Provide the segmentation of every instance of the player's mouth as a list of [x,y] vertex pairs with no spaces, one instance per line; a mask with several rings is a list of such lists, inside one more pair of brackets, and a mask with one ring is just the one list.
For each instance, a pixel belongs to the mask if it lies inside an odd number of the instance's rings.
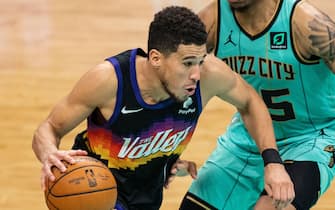
[[187,95],[190,96],[194,94],[195,93],[195,89],[197,88],[193,87],[189,87],[191,88],[186,88]]

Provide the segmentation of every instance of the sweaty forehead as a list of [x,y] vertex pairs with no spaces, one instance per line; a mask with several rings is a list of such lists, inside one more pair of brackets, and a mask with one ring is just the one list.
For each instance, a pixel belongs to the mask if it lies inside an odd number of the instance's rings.
[[203,58],[206,54],[206,45],[200,45],[200,46],[192,44],[193,45],[182,45],[184,44],[180,45],[179,46],[177,50],[176,55],[182,58],[183,59],[190,59],[195,58],[193,59],[199,58]]

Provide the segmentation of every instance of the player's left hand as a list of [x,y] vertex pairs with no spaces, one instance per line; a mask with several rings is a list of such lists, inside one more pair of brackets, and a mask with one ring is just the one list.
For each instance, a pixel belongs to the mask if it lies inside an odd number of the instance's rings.
[[275,163],[271,163],[266,165],[264,175],[265,189],[268,194],[269,197],[272,198],[274,207],[277,209],[281,209],[287,207],[293,200],[295,196],[294,187],[294,186],[290,178],[285,169],[284,165]]
[[197,177],[197,170],[196,163],[192,161],[182,160],[178,159],[172,166],[171,168],[170,175],[167,179],[167,180],[164,186],[167,190],[169,186],[169,185],[174,179],[177,176],[185,176],[189,175],[194,179],[198,178]]

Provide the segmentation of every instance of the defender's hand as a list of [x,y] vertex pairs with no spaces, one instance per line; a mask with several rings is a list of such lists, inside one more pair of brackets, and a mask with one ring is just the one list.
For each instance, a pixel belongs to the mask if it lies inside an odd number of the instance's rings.
[[172,166],[171,168],[170,175],[167,180],[164,186],[166,189],[170,186],[169,185],[173,180],[176,176],[185,176],[189,175],[194,179],[198,178],[197,177],[197,172],[196,163],[192,161],[182,160],[178,159]]
[[287,173],[283,164],[274,163],[270,163],[265,166],[264,178],[265,184],[265,189],[268,194],[268,195],[273,201],[273,205],[274,205],[276,209],[281,209],[287,207],[293,200],[295,196],[294,187],[294,186],[288,174]]

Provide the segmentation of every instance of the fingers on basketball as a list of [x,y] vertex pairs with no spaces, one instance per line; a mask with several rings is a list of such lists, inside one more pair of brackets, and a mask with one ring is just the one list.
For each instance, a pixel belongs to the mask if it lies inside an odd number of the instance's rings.
[[47,206],[51,210],[72,210],[76,209],[85,210],[107,210],[114,209],[117,197],[117,185],[114,177],[110,170],[101,162],[98,160],[88,156],[75,156],[76,163],[71,165],[66,163],[67,169],[65,173],[60,172],[55,166],[52,170],[56,178],[54,182],[47,181],[47,188],[45,192],[45,198]]

